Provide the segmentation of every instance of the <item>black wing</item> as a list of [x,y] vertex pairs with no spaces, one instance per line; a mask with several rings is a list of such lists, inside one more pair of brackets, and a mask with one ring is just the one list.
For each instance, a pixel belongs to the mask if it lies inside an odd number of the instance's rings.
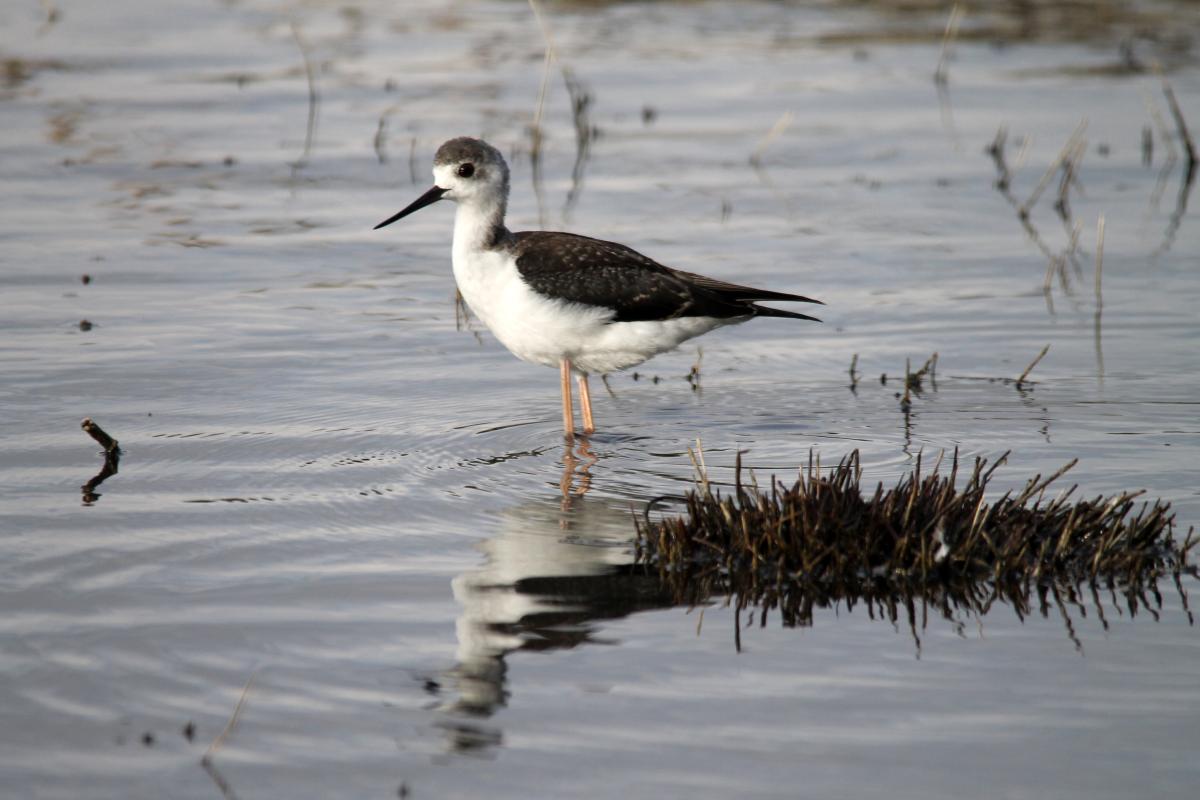
[[521,232],[513,235],[508,244],[522,278],[538,293],[571,302],[614,309],[613,322],[657,320],[694,316],[723,318],[757,315],[815,319],[806,315],[755,306],[752,300],[775,300],[818,302],[801,296],[755,289],[671,269],[621,244],[561,232]]

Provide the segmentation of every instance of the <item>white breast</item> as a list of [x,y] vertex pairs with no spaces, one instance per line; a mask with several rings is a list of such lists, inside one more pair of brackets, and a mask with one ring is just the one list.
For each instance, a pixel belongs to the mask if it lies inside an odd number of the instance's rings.
[[744,321],[747,317],[720,319],[708,317],[689,317],[662,321],[610,322],[613,312],[609,309],[566,302],[545,297],[534,291],[521,279],[514,260],[502,250],[488,250],[471,247],[469,242],[460,243],[456,228],[453,262],[454,275],[460,291],[471,310],[514,355],[527,361],[557,368],[563,357],[570,359],[577,372],[602,374],[632,367],[659,353],[669,351],[685,341],[722,325]]
[[513,354],[524,360],[549,366],[557,366],[564,356],[576,361],[594,339],[602,335],[612,314],[607,310],[548,299],[531,290],[521,279],[514,261],[501,251],[474,251],[454,254],[455,279],[469,307]]

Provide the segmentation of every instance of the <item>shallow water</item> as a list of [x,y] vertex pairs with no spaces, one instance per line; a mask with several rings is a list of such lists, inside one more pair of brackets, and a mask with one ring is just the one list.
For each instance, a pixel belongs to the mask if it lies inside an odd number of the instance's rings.
[[[1105,603],[1105,621],[1071,608],[1074,641],[1056,610],[1021,621],[1004,606],[979,620],[931,620],[918,636],[857,609],[819,610],[812,628],[751,627],[735,652],[731,610],[678,608],[653,580],[630,569],[633,509],[688,488],[697,438],[714,479],[727,480],[738,449],[761,475],[791,476],[812,450],[828,464],[860,448],[868,483],[910,470],[917,453],[1011,454],[998,489],[1080,458],[1071,478],[1085,496],[1139,488],[1173,503],[1182,530],[1199,522],[1200,226],[1181,200],[1182,163],[1157,132],[1150,165],[1141,160],[1147,96],[1173,130],[1157,77],[1121,69],[1123,36],[1141,64],[1160,59],[1192,128],[1200,127],[1200,75],[1186,41],[1200,30],[1190,5],[1136,7],[1173,20],[1157,37],[1141,34],[1147,20],[1097,16],[1077,37],[968,11],[941,102],[932,79],[945,19],[868,6],[686,3],[553,5],[548,15],[562,59],[589,93],[592,139],[568,215],[578,145],[568,96],[556,71],[546,103],[541,212],[531,177],[528,134],[541,76],[543,40],[524,3],[134,2],[66,6],[50,26],[37,3],[0,9],[3,186],[0,202],[0,776],[14,797],[221,797],[360,797],[631,797],[964,797],[986,786],[995,796],[1189,797],[1200,772],[1193,754],[1200,717],[1200,638],[1171,591],[1157,620]],[[369,229],[423,191],[436,144],[459,133],[485,135],[512,156],[511,228],[558,227],[619,240],[681,268],[822,298],[822,325],[768,319],[703,337],[699,389],[684,379],[699,356],[694,345],[610,379],[615,398],[596,391],[600,430],[584,453],[563,450],[554,373],[513,360],[485,331],[457,326],[449,264],[450,210],[438,205],[379,233]],[[1045,259],[999,191],[986,145],[1006,126],[1014,195],[1025,199],[1084,117],[1087,145],[1070,211],[1082,225],[1075,266],[1044,295]],[[103,464],[79,419],[90,416],[122,442],[121,470],[82,500],[79,489]],[[896,397],[904,373],[938,352],[938,375],[905,416]],[[1029,218],[1052,253],[1070,240],[1053,207],[1057,177]],[[304,159],[309,93],[293,24],[317,76],[318,124]],[[1106,216],[1100,315],[1094,295],[1096,221]],[[199,758],[245,701],[208,774]],[[1022,388],[993,379],[1017,377],[1047,342],[1052,348]],[[851,392],[847,369],[855,353],[863,381]],[[561,482],[587,492],[564,504]]]

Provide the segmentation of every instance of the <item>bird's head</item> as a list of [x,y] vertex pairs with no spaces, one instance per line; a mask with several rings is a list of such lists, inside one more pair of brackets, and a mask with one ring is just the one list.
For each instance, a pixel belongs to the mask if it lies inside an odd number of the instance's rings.
[[381,228],[441,199],[472,204],[482,208],[498,207],[502,211],[506,201],[509,185],[509,172],[507,164],[499,151],[484,141],[468,137],[459,137],[443,143],[435,155],[433,169],[434,185],[410,205],[374,228]]

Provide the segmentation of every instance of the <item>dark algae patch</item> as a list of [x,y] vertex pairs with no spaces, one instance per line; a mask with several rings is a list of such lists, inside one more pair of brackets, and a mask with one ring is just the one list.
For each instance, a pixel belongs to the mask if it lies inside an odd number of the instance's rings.
[[1107,628],[1102,594],[1118,613],[1146,611],[1156,618],[1163,605],[1160,581],[1171,581],[1191,622],[1181,575],[1198,576],[1188,554],[1199,541],[1190,527],[1182,542],[1174,536],[1175,519],[1167,502],[1141,500],[1141,491],[1073,500],[1077,486],[1050,491],[1075,460],[1049,476],[1036,475],[1020,490],[987,502],[988,483],[1008,454],[992,462],[977,457],[961,488],[957,451],[945,472],[941,459],[924,474],[921,461],[890,490],[879,483],[871,494],[863,492],[860,456],[855,450],[825,475],[813,457],[792,486],[773,480],[767,490],[744,478],[739,454],[732,491],[724,495],[703,475],[686,497],[686,513],[652,522],[648,514],[638,522],[638,561],[656,568],[680,602],[699,605],[720,594],[737,607],[737,646],[741,646],[742,611],[755,609],[760,626],[777,610],[785,626],[811,626],[814,609],[865,604],[869,614],[895,622],[905,619],[917,643],[931,610],[958,625],[964,616],[983,616],[997,601],[1011,606],[1022,620],[1036,609],[1044,616],[1056,607],[1077,647],[1070,608],[1085,616],[1090,605]]

